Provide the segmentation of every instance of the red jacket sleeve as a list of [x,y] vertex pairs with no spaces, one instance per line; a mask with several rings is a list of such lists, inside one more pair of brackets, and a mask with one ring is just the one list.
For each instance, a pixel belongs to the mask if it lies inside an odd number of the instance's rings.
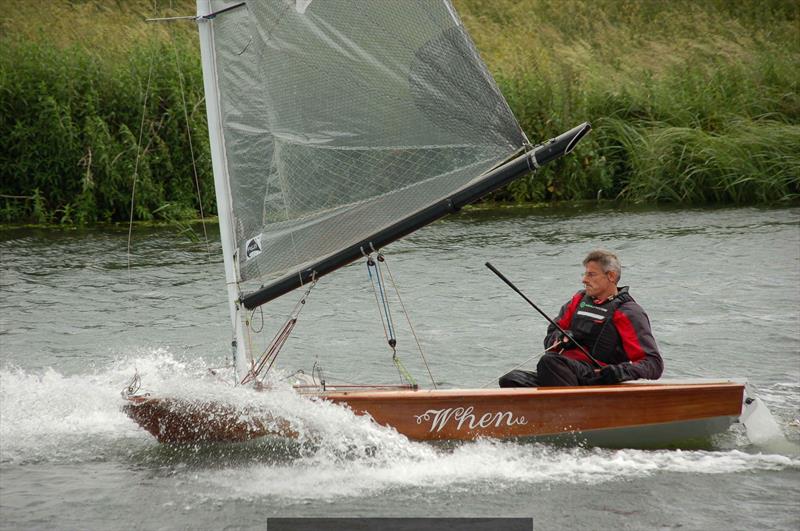
[[[554,320],[563,330],[568,330],[571,324],[572,319],[580,302],[584,295],[584,291],[579,291],[573,296],[571,300],[564,304],[561,308],[558,315]],[[560,331],[554,326],[549,323],[544,343],[544,348],[547,349],[560,337]]]
[[663,362],[654,337],[652,333],[649,318],[641,306],[634,302],[629,302],[620,306],[614,314],[613,322],[619,334],[624,350],[631,364],[625,367],[633,378],[658,379],[663,371]]

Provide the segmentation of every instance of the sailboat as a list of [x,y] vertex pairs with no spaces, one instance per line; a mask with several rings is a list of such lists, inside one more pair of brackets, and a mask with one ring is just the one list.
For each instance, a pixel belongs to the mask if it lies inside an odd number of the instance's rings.
[[[269,0],[241,2],[197,0],[197,12],[211,149],[232,335],[233,369],[236,385],[258,385],[275,356],[254,360],[249,347],[253,330],[249,312],[298,288],[309,289],[318,279],[357,259],[378,260],[381,248],[572,151],[591,128],[587,122],[536,146],[528,141],[449,0],[331,2],[308,0]],[[728,429],[756,399],[748,397],[745,382],[721,381],[645,383],[567,388],[495,389],[422,389],[414,385],[386,386],[338,386],[317,382],[298,387],[298,392],[347,407],[414,440],[458,440],[479,438],[564,438],[614,446],[653,446],[703,438]],[[288,437],[296,434],[290,422],[266,413],[252,414],[226,403],[138,393],[135,388],[125,394],[127,414],[162,443],[229,442],[270,435]],[[291,320],[278,336],[286,337],[294,324]]]

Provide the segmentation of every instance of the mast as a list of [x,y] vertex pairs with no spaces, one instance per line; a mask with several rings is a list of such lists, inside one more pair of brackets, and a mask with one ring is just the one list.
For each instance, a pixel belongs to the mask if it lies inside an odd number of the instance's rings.
[[216,60],[213,47],[214,39],[213,19],[207,17],[212,13],[210,0],[197,0],[197,11],[206,106],[212,164],[223,254],[228,303],[232,329],[232,350],[236,379],[236,383],[240,382],[249,369],[247,350],[241,312],[245,310],[238,304],[240,279],[237,264],[230,193],[218,90]]

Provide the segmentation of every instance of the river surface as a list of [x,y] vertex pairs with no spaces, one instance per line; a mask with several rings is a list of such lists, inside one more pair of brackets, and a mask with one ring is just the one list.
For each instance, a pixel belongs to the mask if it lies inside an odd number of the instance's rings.
[[[120,392],[137,370],[147,391],[176,394],[213,393],[244,401],[255,399],[208,375],[208,369],[226,365],[230,340],[217,226],[208,225],[209,242],[193,242],[175,228],[135,229],[129,256],[126,230],[0,230],[2,321],[0,331],[0,529],[260,529],[270,516],[532,516],[537,529],[799,529],[800,517],[800,208],[687,210],[501,210],[466,213],[438,223],[386,248],[387,261],[439,387],[479,387],[539,352],[546,323],[482,265],[489,260],[545,310],[553,313],[580,287],[581,259],[589,249],[601,246],[619,251],[624,267],[622,281],[648,312],[666,364],[665,377],[747,378],[773,413],[786,439],[752,444],[738,425],[703,449],[651,450],[576,448],[489,440],[445,446],[416,443],[329,404],[313,404],[282,391],[274,406],[304,430],[299,442],[266,439],[245,444],[176,448],[161,446],[122,413]],[[328,380],[398,382],[364,264],[359,262],[321,279],[310,295],[293,334],[278,359],[278,375],[321,365]],[[395,309],[400,357],[422,387],[431,384],[401,310]],[[295,291],[253,316],[264,324],[255,346],[263,349],[300,296]]]

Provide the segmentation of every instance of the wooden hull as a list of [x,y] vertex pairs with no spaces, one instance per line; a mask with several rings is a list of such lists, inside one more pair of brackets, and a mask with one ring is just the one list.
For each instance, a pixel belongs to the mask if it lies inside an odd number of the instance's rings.
[[[607,446],[647,446],[668,445],[689,439],[704,438],[727,429],[742,411],[745,384],[730,382],[692,384],[629,384],[609,386],[475,390],[431,390],[324,392],[314,396],[350,407],[357,414],[370,416],[379,424],[392,427],[410,439],[427,441],[489,438],[566,437]],[[131,397],[125,409],[128,415],[163,443],[180,443],[242,441],[267,435],[294,436],[290,425],[284,420],[240,410],[228,405],[169,398]]]
[[291,437],[297,436],[287,422],[259,412],[243,411],[227,404],[174,398],[154,398],[147,396],[134,396],[127,398],[128,403],[122,409],[143,428],[154,436],[160,443],[175,444],[189,444],[201,442],[238,442],[269,435]]

